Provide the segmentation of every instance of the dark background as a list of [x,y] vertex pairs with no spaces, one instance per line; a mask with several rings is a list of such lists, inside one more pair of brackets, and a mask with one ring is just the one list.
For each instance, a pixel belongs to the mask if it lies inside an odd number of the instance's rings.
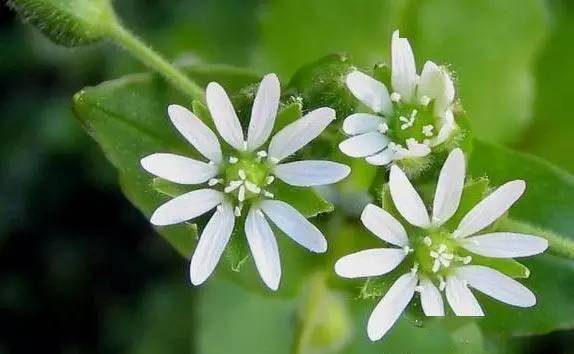
[[[15,353],[151,353],[199,352],[207,344],[197,344],[193,307],[198,293],[187,286],[187,264],[149,226],[147,220],[120,194],[113,170],[92,140],[80,129],[70,109],[70,97],[82,87],[144,69],[140,64],[109,43],[87,48],[67,49],[53,45],[29,25],[24,25],[2,2],[0,6],[0,354]],[[444,40],[423,36],[413,38],[416,55],[418,43],[423,53],[451,61],[459,75],[463,102],[468,95],[471,120],[479,136],[548,158],[567,170],[574,171],[574,151],[572,102],[574,98],[574,7],[570,1],[516,1],[498,10],[492,1],[479,2],[477,16],[492,16],[494,25],[506,20],[509,26],[484,35],[483,43],[475,37],[472,23],[465,27],[465,19],[443,21],[475,39],[483,55],[475,59],[453,40],[451,51],[440,51],[426,42],[444,44]],[[345,49],[365,63],[386,58],[390,30],[402,22],[410,33],[417,33],[434,12],[430,6],[411,1],[397,18],[383,18],[381,27],[353,19],[378,9],[375,1],[357,1],[366,8],[363,12],[335,3],[330,10],[324,0],[290,5],[288,1],[178,1],[124,0],[115,4],[128,25],[171,59],[212,61],[277,71],[286,79],[299,65],[336,50]],[[573,332],[560,332],[508,342],[508,352],[537,353],[572,353]],[[477,74],[467,64],[474,59],[496,70]],[[514,47],[490,45],[499,35],[517,43]],[[451,16],[465,16],[465,6],[454,6]],[[335,18],[350,27],[339,36]],[[449,1],[435,1],[437,8],[449,8]],[[510,100],[515,106],[499,106],[500,100]],[[364,24],[364,30],[353,27],[353,20]],[[454,31],[437,26],[436,30]],[[384,3],[383,9],[394,8]]]

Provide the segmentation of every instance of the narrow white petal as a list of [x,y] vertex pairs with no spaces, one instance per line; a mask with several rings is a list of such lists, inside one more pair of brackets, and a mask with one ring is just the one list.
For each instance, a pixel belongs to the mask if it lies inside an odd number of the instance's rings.
[[384,84],[359,71],[353,71],[346,76],[346,83],[349,89],[356,98],[375,112],[379,113],[380,112],[390,116],[393,112],[392,104],[388,90]]
[[172,199],[159,207],[155,211],[151,217],[151,223],[158,226],[162,226],[180,223],[190,220],[207,212],[223,202],[224,194],[218,191],[210,189],[201,189],[189,192]]
[[386,165],[390,163],[394,160],[395,155],[394,151],[388,148],[387,148],[382,151],[374,155],[368,156],[365,160],[370,164],[378,166]]
[[454,236],[459,238],[471,235],[483,229],[491,224],[504,214],[520,197],[524,192],[526,185],[524,181],[520,180],[514,180],[503,185],[496,190],[484,199],[466,214],[455,231]]
[[431,99],[435,99],[440,96],[445,94],[444,93],[443,77],[441,69],[432,61],[427,61],[424,65],[421,74],[419,82],[417,89],[417,97],[420,99],[425,96]]
[[350,135],[354,135],[361,134],[377,130],[381,125],[385,123],[385,120],[381,117],[377,115],[365,113],[356,113],[349,116],[344,120],[343,125],[343,129],[344,133]]
[[488,257],[499,258],[504,258],[525,257],[535,255],[544,252],[548,247],[548,241],[544,238],[531,235],[507,232],[498,232],[468,237],[460,240],[460,245],[466,249],[476,254]]
[[227,94],[222,86],[215,82],[212,82],[208,84],[206,91],[206,102],[213,119],[216,127],[220,135],[226,142],[237,150],[241,151],[245,150],[245,145],[243,133],[239,120],[232,104]]
[[404,250],[397,248],[380,248],[376,249],[369,249],[354,253],[343,257],[338,260],[335,265],[335,271],[339,276],[347,278],[357,278],[383,275],[395,269],[402,261],[405,257]]
[[218,167],[215,165],[196,160],[186,157],[168,153],[157,153],[148,156],[141,159],[140,163],[145,170],[155,175],[171,182],[183,184],[199,184],[207,181],[218,174]]
[[223,203],[219,209],[215,212],[203,230],[191,260],[190,267],[190,276],[192,284],[197,285],[201,284],[211,275],[217,264],[230,238],[234,227],[235,219],[232,206],[228,203]]
[[273,129],[276,116],[279,104],[280,94],[280,82],[275,74],[268,74],[263,79],[260,84],[254,101],[248,130],[247,147],[249,151],[253,151],[265,143],[269,137]]
[[391,52],[392,66],[391,80],[393,89],[396,92],[400,93],[403,98],[409,103],[414,97],[414,95],[417,79],[416,69],[414,57],[410,44],[406,38],[400,38],[399,32],[397,29],[392,36]]
[[446,141],[450,137],[452,133],[456,128],[456,124],[454,120],[454,116],[453,112],[448,108],[441,116],[441,123],[442,125],[436,137],[431,140],[431,145],[436,146]]
[[277,242],[271,228],[258,208],[251,208],[245,222],[245,231],[248,243],[258,271],[262,279],[269,288],[277,291],[281,276],[281,269],[280,260]]
[[430,224],[428,213],[422,200],[419,195],[410,182],[407,177],[401,169],[394,164],[391,168],[389,183],[391,196],[394,203],[397,209],[406,220],[413,225],[423,228],[428,228]]
[[345,154],[351,157],[366,157],[378,153],[387,146],[389,142],[389,138],[377,131],[366,133],[348,138],[339,144],[339,149]]
[[301,118],[283,128],[283,129],[273,136],[270,143],[268,152],[270,157],[279,161],[291,155],[306,145],[322,133],[325,128],[334,120],[336,114],[334,110],[326,107],[321,107],[310,112]]
[[373,204],[368,204],[364,209],[361,215],[361,220],[365,227],[378,237],[383,240],[396,246],[403,247],[408,244],[408,239],[407,234],[403,226],[390,214],[381,208]]
[[536,299],[534,294],[520,283],[496,270],[483,266],[474,265],[470,266],[464,266],[457,269],[457,275],[461,278],[466,280],[470,286],[480,291],[485,294],[505,303],[519,307],[530,307],[536,305]]
[[168,108],[168,114],[172,123],[184,138],[195,147],[195,149],[205,157],[217,164],[221,162],[222,158],[221,148],[216,136],[211,129],[190,111],[184,107],[177,105],[170,105]]
[[477,300],[463,280],[454,275],[453,275],[446,278],[446,295],[449,305],[457,316],[484,316],[483,310]]
[[288,184],[295,186],[305,186],[303,187],[326,185],[338,182],[348,176],[351,170],[348,166],[339,163],[328,161],[308,160],[280,164],[275,166],[273,172],[277,177]]
[[413,297],[417,281],[416,275],[410,272],[398,278],[385,295],[377,305],[371,315],[368,321],[367,330],[369,338],[373,341],[380,340],[394,324],[400,316]]
[[424,314],[427,316],[443,316],[445,315],[443,299],[441,294],[437,287],[427,278],[421,278],[419,283],[420,289],[421,304],[423,309]]
[[265,200],[261,202],[261,208],[266,215],[270,218],[272,222],[288,236],[299,244],[313,252],[322,253],[327,250],[327,241],[319,229],[318,229],[294,208],[288,204],[284,202],[276,200]]
[[433,214],[432,219],[434,225],[439,226],[449,220],[455,213],[459,205],[464,185],[465,175],[465,159],[462,150],[457,148],[451,151],[442,168],[438,180],[433,206]]

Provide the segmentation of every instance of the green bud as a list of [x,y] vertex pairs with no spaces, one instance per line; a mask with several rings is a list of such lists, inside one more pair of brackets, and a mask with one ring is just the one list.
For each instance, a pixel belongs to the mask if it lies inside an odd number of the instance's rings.
[[116,22],[115,15],[109,0],[8,0],[9,6],[18,12],[25,22],[31,23],[41,31],[54,42],[61,45],[72,47],[96,42],[106,37],[111,26]]

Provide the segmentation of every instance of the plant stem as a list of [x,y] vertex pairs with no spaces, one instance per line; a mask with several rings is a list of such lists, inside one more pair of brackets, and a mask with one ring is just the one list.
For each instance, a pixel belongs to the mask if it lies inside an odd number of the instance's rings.
[[135,57],[141,61],[146,65],[159,73],[174,84],[175,86],[185,94],[199,100],[204,100],[204,90],[198,85],[191,80],[180,70],[169,62],[126,29],[117,21],[115,24],[110,27],[110,37]]
[[299,315],[299,327],[295,339],[293,354],[304,354],[309,345],[312,334],[321,313],[321,307],[328,290],[326,282],[326,276],[322,273],[318,273],[311,276],[308,283],[307,296],[303,305],[302,310]]
[[574,241],[548,230],[537,227],[525,222],[510,218],[506,218],[505,220],[501,221],[500,226],[511,231],[525,233],[543,237],[549,241],[549,249],[551,253],[572,259],[574,259]]

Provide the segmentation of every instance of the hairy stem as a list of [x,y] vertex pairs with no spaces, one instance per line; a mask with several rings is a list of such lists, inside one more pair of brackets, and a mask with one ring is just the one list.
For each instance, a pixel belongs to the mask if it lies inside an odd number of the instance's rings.
[[506,218],[505,220],[501,221],[500,226],[511,231],[529,234],[543,237],[548,240],[550,252],[554,254],[572,259],[574,259],[574,241],[551,231],[540,228],[525,222],[510,218]]
[[123,27],[120,23],[115,23],[111,28],[109,34],[111,38],[138,59],[146,65],[159,73],[175,85],[180,90],[185,94],[199,100],[204,100],[204,90],[198,85],[191,80],[180,70],[169,62],[164,58]]

